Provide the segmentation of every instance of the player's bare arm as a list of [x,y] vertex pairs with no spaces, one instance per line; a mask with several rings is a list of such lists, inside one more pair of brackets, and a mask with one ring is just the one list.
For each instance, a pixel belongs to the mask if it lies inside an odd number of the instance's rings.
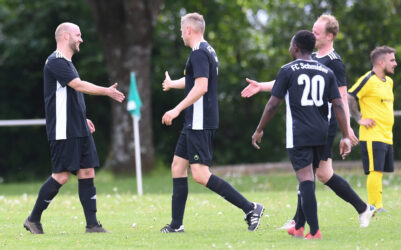
[[349,109],[348,100],[347,95],[348,97],[347,91],[347,87],[345,86],[341,86],[340,85],[339,90],[343,104],[344,109],[346,117],[348,130],[350,141],[351,139],[352,146],[356,146],[358,143],[358,139],[355,135],[353,130],[350,125],[350,113]]
[[242,90],[241,95],[243,98],[247,98],[251,97],[256,94],[262,91],[263,92],[269,92],[272,90],[275,81],[263,82],[257,82],[257,81],[246,78],[246,81],[249,83],[247,87],[246,87]]
[[344,110],[343,102],[340,98],[336,98],[336,99],[331,100],[336,117],[341,129],[342,133],[342,138],[340,142],[340,155],[341,155],[344,160],[346,158],[345,157],[351,153],[351,142],[349,138],[347,122],[346,117]]
[[171,89],[184,89],[185,87],[185,77],[183,77],[177,80],[171,80],[171,79],[167,70],[165,73],[165,79],[162,84],[162,87],[163,91],[168,91]]
[[102,87],[80,79],[78,78],[74,78],[69,84],[68,82],[68,86],[76,90],[77,91],[87,94],[94,95],[101,95],[108,96],[113,99],[121,103],[125,98],[124,94],[117,90],[117,88],[118,84],[116,83],[109,87]]
[[172,121],[186,108],[194,103],[206,93],[208,89],[208,78],[202,77],[198,78],[196,78],[194,86],[185,98],[173,109],[168,111],[163,115],[162,120],[162,124],[164,124],[168,126],[172,125]]
[[352,116],[359,125],[364,126],[368,129],[373,127],[376,125],[374,120],[373,119],[365,118],[362,119],[362,116],[358,108],[358,105],[354,96],[348,94],[348,102],[351,116]]
[[263,135],[263,130],[265,126],[269,123],[276,113],[278,109],[281,99],[277,97],[273,96],[271,96],[267,104],[266,105],[263,113],[259,123],[253,135],[252,136],[252,144],[255,148],[260,149],[260,146],[256,143],[260,143]]

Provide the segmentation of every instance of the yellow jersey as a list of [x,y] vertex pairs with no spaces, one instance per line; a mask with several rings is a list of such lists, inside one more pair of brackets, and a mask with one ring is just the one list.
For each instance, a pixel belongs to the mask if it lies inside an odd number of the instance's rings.
[[393,86],[393,81],[390,77],[386,76],[384,81],[378,78],[373,71],[369,71],[357,80],[357,82],[347,91],[358,100],[362,116],[365,119],[373,119],[376,125],[373,127],[368,129],[364,126],[360,126],[359,133],[359,140],[364,141],[378,141],[389,144],[393,144],[393,138],[392,129],[394,122],[393,101],[394,103]]

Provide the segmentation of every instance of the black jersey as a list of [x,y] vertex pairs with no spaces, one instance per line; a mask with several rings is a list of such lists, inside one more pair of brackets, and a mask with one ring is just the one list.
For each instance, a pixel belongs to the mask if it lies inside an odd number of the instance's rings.
[[204,77],[208,78],[208,91],[198,100],[196,102],[185,109],[185,121],[184,128],[195,129],[193,130],[212,129],[218,129],[219,120],[217,92],[218,78],[218,59],[215,51],[206,41],[202,41],[194,47],[187,61],[184,74],[185,74],[185,95],[188,95],[195,83],[195,78]]
[[298,59],[288,64],[282,66],[276,78],[274,86],[272,90],[272,95],[281,99],[285,98],[286,104],[286,142],[287,148],[291,148],[303,146],[314,146],[325,145],[327,140],[329,122],[328,121],[328,101],[333,99],[340,98],[335,76],[331,70],[325,66],[313,60],[304,60]]
[[[337,80],[337,87],[346,86],[345,66],[341,58],[338,53],[334,50],[333,51],[326,55],[321,57],[318,57],[316,52],[312,54],[312,59],[313,59],[326,66],[332,70]],[[335,115],[333,113],[332,106],[331,108],[331,103],[329,103],[329,115],[328,115],[330,120],[329,135],[335,136],[337,129],[337,124]]]
[[86,108],[84,100],[83,93],[76,91],[67,85],[71,81],[76,78],[79,78],[79,74],[71,61],[66,59],[60,52],[56,51],[48,57],[44,67],[44,97],[45,105],[46,127],[48,140],[60,140],[78,137],[84,137],[90,135],[90,133],[86,119]]

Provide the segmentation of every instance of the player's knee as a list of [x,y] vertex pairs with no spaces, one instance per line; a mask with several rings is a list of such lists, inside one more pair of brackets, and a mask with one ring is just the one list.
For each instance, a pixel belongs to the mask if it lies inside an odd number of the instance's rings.
[[56,180],[60,185],[63,185],[68,181],[69,177],[69,173],[65,172],[66,173],[56,173],[52,174],[52,178]]
[[196,182],[204,186],[206,186],[207,183],[211,175],[211,173],[207,167],[201,166],[202,167],[196,166],[191,166],[191,170],[192,176],[195,181]]
[[89,168],[85,169],[80,169],[77,174],[77,175],[79,179],[94,178],[95,174],[94,168]]
[[204,186],[206,185],[207,181],[206,179],[202,174],[192,171],[192,174],[194,181]]
[[174,177],[185,177],[187,176],[187,172],[185,171],[187,171],[186,167],[181,166],[180,164],[176,164],[173,162],[171,166],[171,170],[173,178]]
[[325,183],[331,178],[333,174],[333,170],[331,168],[321,169],[320,171],[318,167],[318,170],[316,172],[316,176],[319,181],[323,183]]

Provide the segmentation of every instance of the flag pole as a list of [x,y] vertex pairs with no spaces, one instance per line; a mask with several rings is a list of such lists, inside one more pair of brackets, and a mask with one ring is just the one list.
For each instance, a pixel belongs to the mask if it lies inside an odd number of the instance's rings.
[[140,141],[139,130],[140,110],[142,104],[137,88],[135,72],[131,72],[130,77],[130,87],[127,106],[127,109],[131,115],[133,120],[133,134],[134,138],[135,156],[136,173],[137,185],[137,191],[140,196],[143,194],[142,183],[141,158]]
[[134,136],[135,146],[135,158],[137,186],[138,195],[143,195],[142,180],[141,163],[140,146],[139,127],[139,117],[135,115],[132,115],[133,121]]

